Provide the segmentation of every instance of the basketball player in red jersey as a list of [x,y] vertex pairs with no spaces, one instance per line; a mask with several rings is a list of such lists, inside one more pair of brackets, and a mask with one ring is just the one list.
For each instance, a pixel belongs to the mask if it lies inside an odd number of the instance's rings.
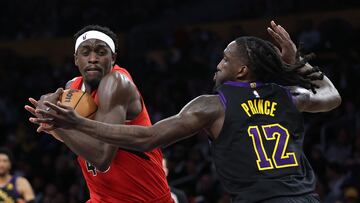
[[[143,153],[123,150],[95,139],[84,134],[74,135],[75,131],[59,129],[55,130],[60,139],[75,153],[78,155],[78,161],[88,186],[90,193],[90,199],[87,203],[128,203],[141,202],[172,203],[169,187],[167,183],[165,174],[162,168],[162,153],[160,149],[156,149],[152,151]],[[77,33],[75,35],[76,40],[74,57],[76,66],[78,66],[81,76],[75,78],[67,83],[66,88],[79,89],[91,94],[98,106],[98,109],[95,115],[94,120],[115,124],[121,124],[150,126],[151,124],[146,108],[141,96],[130,75],[125,69],[115,65],[117,40],[115,34],[107,28],[99,26],[86,26]],[[43,101],[51,100],[52,95],[44,95],[38,102],[32,99],[29,100],[38,108],[42,105]],[[27,109],[32,108],[27,105]]]
[[[79,117],[72,108],[60,104],[56,105],[48,102],[44,103],[57,113],[41,110],[35,111],[51,118],[30,118],[30,121],[37,124],[41,123],[52,124],[56,127],[76,130],[86,133],[106,142],[132,150],[144,151],[151,150],[155,147],[164,146],[193,135],[202,130],[208,131],[211,141],[212,155],[220,180],[234,203],[260,203],[319,202],[317,196],[314,192],[315,184],[315,176],[302,150],[302,144],[304,133],[303,121],[300,112],[319,112],[328,111],[340,105],[341,98],[338,92],[329,79],[315,68],[306,63],[306,59],[295,59],[296,49],[286,31],[281,27],[272,22],[272,29],[268,28],[269,33],[281,42],[281,48],[294,47],[294,51],[289,56],[295,61],[300,60],[300,64],[287,64],[282,61],[286,55],[281,51],[282,60],[273,45],[269,42],[253,37],[240,37],[231,42],[224,51],[224,55],[218,66],[214,79],[217,87],[218,95],[201,95],[190,102],[176,115],[163,120],[150,127],[138,126],[111,125]],[[289,94],[294,93],[275,83],[290,85],[299,85],[308,89],[316,88],[316,93],[299,87],[298,94]],[[289,45],[282,47],[282,41]],[[298,73],[299,68],[304,70]]]

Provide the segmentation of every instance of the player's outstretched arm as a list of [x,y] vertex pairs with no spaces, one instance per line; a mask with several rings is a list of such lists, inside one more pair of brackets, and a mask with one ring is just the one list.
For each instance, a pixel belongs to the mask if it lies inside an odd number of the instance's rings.
[[[295,87],[290,90],[293,96],[293,100],[299,111],[315,113],[320,112],[326,112],[331,110],[337,107],[341,104],[341,97],[335,86],[333,84],[330,79],[324,76],[322,80],[317,80],[311,81],[319,87],[316,89],[316,93],[314,93],[310,90],[298,87]],[[306,63],[305,68],[312,69],[312,65]],[[320,73],[313,73],[316,74],[322,74]]]
[[[312,91],[299,87],[292,87],[290,90],[292,94],[294,103],[300,111],[307,112],[324,112],[329,111],[339,106],[341,102],[341,98],[337,90],[330,80],[326,76],[321,80],[314,80],[313,83],[318,86],[317,92],[315,95]],[[290,64],[294,64],[296,60],[297,49],[291,38],[289,34],[282,26],[278,25],[273,21],[270,22],[270,27],[266,28],[269,34],[280,47],[279,53],[284,62]],[[307,63],[304,67],[299,69],[300,74],[306,74],[306,72],[312,72],[313,67]],[[309,75],[315,78],[319,78],[319,72],[315,72]]]
[[[120,125],[108,124],[79,117],[72,108],[63,106],[58,104],[58,106],[50,103],[45,103],[51,108],[58,112],[55,114],[45,111],[38,112],[50,117],[52,119],[37,119],[33,118],[33,122],[42,122],[59,126],[59,125],[70,126],[75,130],[89,135],[95,138],[122,148],[140,151],[148,151],[161,146],[165,146],[186,138],[195,134],[201,130],[208,128],[222,115],[223,108],[218,96],[208,95],[204,95],[196,98],[187,104],[178,114],[163,120],[149,127],[140,126]],[[65,123],[68,121],[73,121],[70,123]]]

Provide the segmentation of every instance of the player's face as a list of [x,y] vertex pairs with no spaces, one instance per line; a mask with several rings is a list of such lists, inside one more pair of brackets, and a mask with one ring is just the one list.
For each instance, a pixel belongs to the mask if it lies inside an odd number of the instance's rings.
[[78,67],[81,74],[84,78],[86,83],[95,88],[98,86],[101,80],[106,74],[110,72],[115,62],[116,54],[113,54],[109,46],[104,42],[100,40],[96,39],[89,39],[80,44],[79,48],[75,54],[75,63]]
[[4,176],[8,174],[10,172],[11,164],[9,158],[6,154],[0,154],[0,176]]
[[227,81],[235,81],[237,77],[239,71],[239,67],[245,66],[243,65],[245,64],[241,61],[241,57],[239,57],[239,55],[236,42],[232,41],[226,48],[223,53],[223,57],[219,64],[217,66],[217,70],[215,74],[213,79],[215,82],[215,87],[217,87]]

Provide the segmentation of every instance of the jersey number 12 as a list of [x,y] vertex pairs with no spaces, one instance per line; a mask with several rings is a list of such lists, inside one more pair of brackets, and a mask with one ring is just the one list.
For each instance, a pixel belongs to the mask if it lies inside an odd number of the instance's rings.
[[[259,170],[267,170],[277,168],[282,168],[298,166],[298,163],[296,157],[295,152],[288,152],[287,149],[288,144],[290,135],[288,132],[288,130],[279,124],[272,124],[270,125],[263,125],[261,126],[263,134],[264,134],[265,140],[263,139],[258,126],[249,126],[248,133],[252,140],[253,145],[257,158],[256,162]],[[271,159],[269,156],[264,147],[264,142],[271,142],[276,141],[275,146],[271,154]]]

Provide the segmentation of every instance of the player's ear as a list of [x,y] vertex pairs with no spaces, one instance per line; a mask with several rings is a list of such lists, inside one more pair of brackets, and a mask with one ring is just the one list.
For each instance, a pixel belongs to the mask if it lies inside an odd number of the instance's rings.
[[237,78],[243,78],[247,76],[250,72],[250,70],[247,65],[242,65],[238,68],[237,73],[236,79]]
[[74,62],[77,67],[78,65],[78,58],[76,53],[74,53]]
[[112,53],[112,63],[111,61],[112,65],[113,66],[114,66],[116,61],[117,53]]

